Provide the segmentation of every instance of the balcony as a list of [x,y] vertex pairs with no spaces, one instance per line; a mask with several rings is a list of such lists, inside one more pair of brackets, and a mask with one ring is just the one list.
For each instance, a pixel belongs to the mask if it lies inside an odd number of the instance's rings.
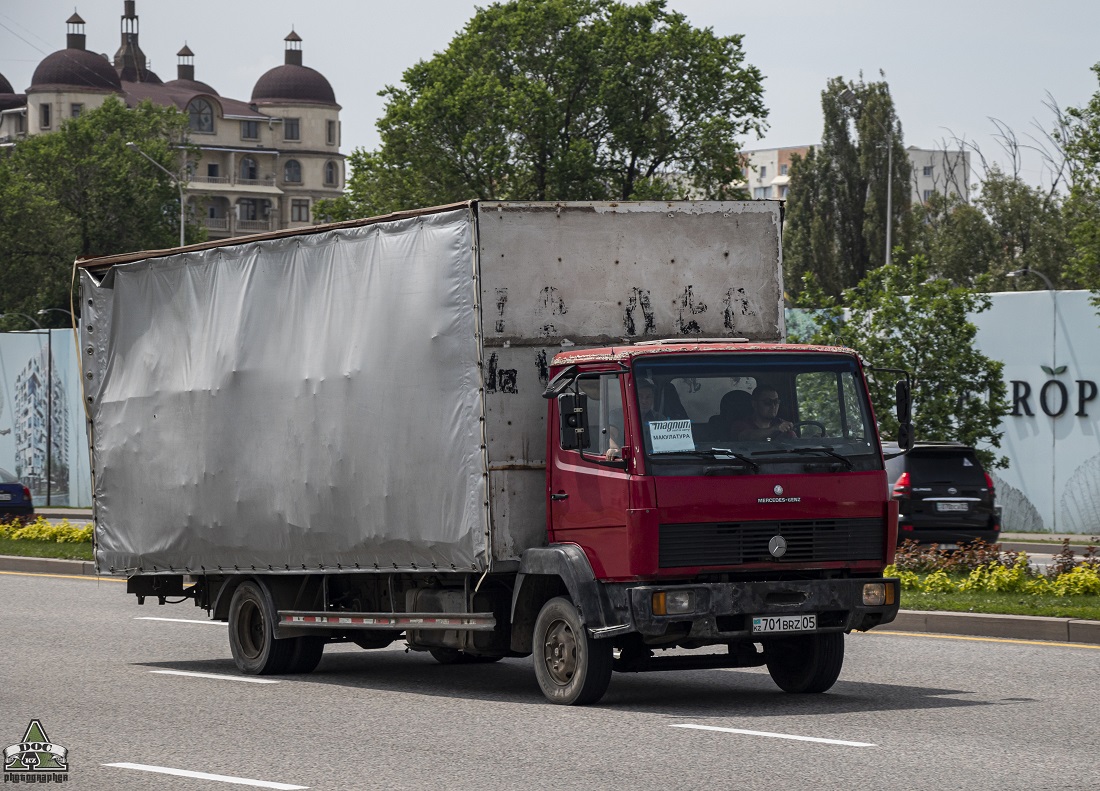
[[264,219],[260,220],[237,220],[235,224],[237,232],[252,233],[264,232],[272,230],[272,223],[270,219]]
[[225,217],[216,217],[214,218],[208,217],[204,219],[205,226],[208,230],[221,231],[229,231],[229,216]]

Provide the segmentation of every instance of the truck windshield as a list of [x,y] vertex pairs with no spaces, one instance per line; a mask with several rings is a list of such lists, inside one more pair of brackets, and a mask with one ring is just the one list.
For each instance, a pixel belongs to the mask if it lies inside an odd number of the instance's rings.
[[640,359],[635,365],[635,388],[643,442],[649,469],[656,475],[681,475],[800,472],[883,469],[870,409],[856,360],[846,355],[781,353],[732,355],[672,355],[655,359]]

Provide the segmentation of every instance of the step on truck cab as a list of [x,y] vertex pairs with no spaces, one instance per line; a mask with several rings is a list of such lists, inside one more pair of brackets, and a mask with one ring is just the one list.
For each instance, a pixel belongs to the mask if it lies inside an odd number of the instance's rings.
[[[889,493],[863,362],[849,349],[784,344],[779,203],[775,202],[524,203],[474,202],[188,247],[79,261],[81,354],[94,477],[96,562],[100,574],[123,576],[140,603],[183,597],[229,625],[229,648],[241,673],[310,673],[333,641],[380,649],[398,640],[446,665],[531,656],[538,685],[549,700],[569,705],[596,702],[616,672],[766,665],[780,689],[822,693],[841,673],[845,634],[890,622],[898,612],[898,580],[882,576],[896,545],[897,507]],[[898,382],[898,414],[908,444],[908,388]]]

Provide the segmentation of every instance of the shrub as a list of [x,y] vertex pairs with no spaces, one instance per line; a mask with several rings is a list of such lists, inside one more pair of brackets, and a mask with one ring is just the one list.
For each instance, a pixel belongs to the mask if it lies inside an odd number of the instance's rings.
[[66,519],[57,524],[52,524],[43,517],[39,517],[34,521],[26,525],[16,522],[0,523],[0,537],[15,540],[30,540],[60,543],[86,543],[92,541],[93,529],[91,525],[82,528],[71,525]]

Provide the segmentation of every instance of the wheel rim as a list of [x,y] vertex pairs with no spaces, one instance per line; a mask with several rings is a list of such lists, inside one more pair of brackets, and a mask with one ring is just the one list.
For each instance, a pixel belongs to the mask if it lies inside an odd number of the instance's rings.
[[569,624],[562,620],[554,620],[547,629],[544,644],[544,665],[551,679],[556,683],[564,686],[572,680],[577,670],[577,643],[574,633]]
[[264,642],[264,621],[262,612],[254,601],[244,601],[241,606],[238,618],[238,628],[237,632],[241,648],[245,656],[249,659],[255,659],[261,654]]

